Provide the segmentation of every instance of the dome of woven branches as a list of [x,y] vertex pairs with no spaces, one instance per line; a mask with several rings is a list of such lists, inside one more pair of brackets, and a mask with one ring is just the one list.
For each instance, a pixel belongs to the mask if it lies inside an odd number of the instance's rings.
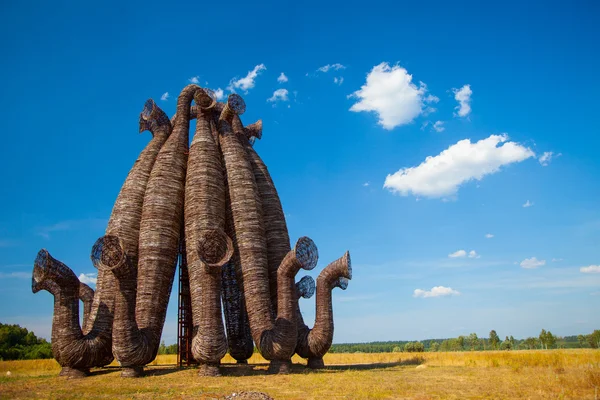
[[[246,109],[245,101],[237,94],[230,95],[225,103],[218,102],[210,89],[188,84],[178,96],[176,114],[170,119],[150,98],[139,115],[139,132],[149,130],[153,137],[135,162],[116,200],[105,233],[92,247],[91,262],[99,270],[96,291],[79,282],[72,270],[42,249],[33,266],[32,291],[47,290],[55,297],[52,345],[55,358],[63,368],[61,374],[76,377],[88,375],[90,368],[106,365],[116,358],[125,377],[143,376],[143,368],[156,357],[165,321],[168,302],[178,263],[180,272],[180,309],[186,309],[186,358],[197,362],[200,375],[219,376],[221,360],[228,351],[239,363],[245,363],[256,347],[264,358],[270,361],[269,372],[289,373],[294,352],[307,359],[309,367],[320,368],[333,339],[332,290],[337,287],[345,290],[352,275],[349,252],[325,267],[315,281],[308,275],[297,281],[298,271],[316,268],[319,250],[309,237],[300,237],[292,247],[280,199],[268,169],[254,147],[255,140],[262,138],[262,121],[244,125],[240,117]],[[312,296],[316,291],[316,323],[311,330],[304,324],[298,299]],[[84,325],[79,324],[79,300],[84,302]],[[190,143],[190,122],[196,118],[196,127]]]

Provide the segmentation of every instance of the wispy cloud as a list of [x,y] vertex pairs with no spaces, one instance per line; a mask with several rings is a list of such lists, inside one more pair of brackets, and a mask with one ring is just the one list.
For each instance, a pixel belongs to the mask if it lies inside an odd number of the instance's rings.
[[16,272],[4,273],[0,272],[0,278],[12,278],[27,279],[31,279],[32,275],[31,272]]
[[262,71],[266,70],[266,66],[263,64],[259,64],[254,67],[245,77],[238,79],[232,79],[227,89],[231,91],[231,92],[235,92],[235,89],[239,89],[247,93],[249,89],[255,88],[255,81],[258,76]]
[[273,103],[280,101],[284,102],[289,101],[288,94],[288,90],[286,89],[278,89],[274,91],[272,96],[266,101],[271,102],[275,102]]
[[378,123],[386,130],[391,130],[399,126],[409,124],[426,110],[427,104],[438,97],[427,96],[427,87],[424,82],[419,82],[419,87],[412,82],[412,77],[407,70],[397,65],[391,67],[388,63],[384,62],[376,66],[368,73],[365,84],[358,90],[347,97],[359,100],[349,110],[353,112],[375,112],[379,119]]
[[559,262],[564,260],[561,258],[552,258],[552,260],[550,261],[555,262]]
[[363,183],[363,186],[366,187],[370,186],[370,182],[367,182]]
[[345,66],[339,63],[334,63],[336,64],[329,64],[321,67],[317,69],[317,71],[326,73],[331,70],[335,70],[335,71],[346,68]]
[[280,75],[277,79],[277,80],[279,83],[283,83],[288,82],[288,78],[282,71]]
[[199,80],[200,76],[196,76],[192,77],[188,79],[190,83],[195,84],[199,84]]
[[526,208],[530,207],[534,205],[534,203],[529,201],[528,199],[522,206],[522,207]]
[[551,161],[555,158],[559,157],[563,154],[561,153],[555,154],[552,152],[545,152],[538,158],[539,163],[543,166],[548,166]]
[[532,257],[528,259],[524,259],[520,264],[521,267],[527,269],[533,269],[537,268],[546,264],[546,260],[539,260],[535,257]]
[[485,233],[485,238],[490,239],[494,237],[494,234],[488,233],[486,235]]
[[600,273],[600,265],[591,265],[589,266],[580,268],[580,272],[585,273]]
[[38,227],[35,231],[37,235],[41,236],[46,239],[49,239],[52,233],[63,231],[77,230],[88,227],[97,228],[102,227],[106,225],[108,221],[105,219],[101,219],[89,218],[91,219],[73,220],[68,220],[59,222],[52,225]]
[[419,298],[423,298],[440,297],[449,296],[460,295],[460,292],[449,287],[437,286],[428,291],[420,289],[415,289],[412,297]]
[[531,150],[515,142],[508,141],[508,134],[492,135],[475,143],[471,143],[470,139],[461,140],[436,156],[429,156],[419,166],[403,168],[393,174],[388,175],[385,180],[384,187],[395,193],[405,196],[410,194],[435,198],[454,196],[458,191],[460,185],[472,180],[482,180],[485,176],[499,172],[501,167],[522,161],[535,156]]
[[334,83],[340,86],[341,86],[344,80],[344,78],[342,77],[334,77]]
[[469,258],[478,258],[482,257],[480,255],[475,252],[477,251],[471,250],[468,255]]
[[224,97],[224,91],[220,88],[219,88],[214,91],[215,96],[218,101],[222,100]]
[[455,98],[460,104],[456,107],[457,111],[457,115],[460,117],[465,117],[469,115],[471,111],[471,99],[472,91],[470,85],[466,83],[462,88],[458,89],[452,89]]
[[15,246],[17,243],[16,241],[12,240],[4,239],[0,239],[0,248],[11,247]]
[[461,249],[449,254],[448,255],[449,258],[463,258],[467,256],[467,252],[466,251]]
[[163,101],[167,101],[169,98],[169,92],[164,92],[166,93],[163,93],[160,99]]
[[97,282],[97,273],[81,273],[78,278],[81,282],[89,285],[93,285],[95,286]]
[[440,133],[444,131],[445,130],[444,123],[443,121],[437,121],[433,124],[433,128],[436,132]]

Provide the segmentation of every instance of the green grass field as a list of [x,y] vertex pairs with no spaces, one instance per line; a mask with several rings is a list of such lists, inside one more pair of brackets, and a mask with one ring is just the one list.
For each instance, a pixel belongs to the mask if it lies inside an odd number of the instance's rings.
[[276,399],[546,399],[595,399],[600,393],[600,351],[584,349],[570,350],[436,353],[328,354],[325,358],[327,369],[319,371],[310,371],[303,366],[304,360],[294,358],[294,372],[289,375],[266,375],[267,364],[259,355],[253,356],[248,366],[236,366],[229,357],[225,359],[223,368],[224,376],[215,378],[198,377],[194,368],[177,369],[175,365],[175,356],[160,356],[147,368],[148,376],[138,379],[122,379],[116,365],[93,371],[92,376],[82,379],[68,379],[56,376],[60,369],[55,360],[13,361],[0,362],[0,398],[123,399],[217,399],[239,391],[261,391]]

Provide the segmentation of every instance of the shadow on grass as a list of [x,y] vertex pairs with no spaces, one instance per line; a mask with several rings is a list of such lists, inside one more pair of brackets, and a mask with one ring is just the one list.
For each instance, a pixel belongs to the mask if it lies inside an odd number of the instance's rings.
[[[416,366],[425,362],[424,357],[416,356],[411,358],[395,362],[362,364],[326,365],[324,369],[313,370],[308,368],[302,364],[293,364],[291,374],[339,372],[351,370],[369,370],[386,369],[405,366]],[[268,375],[268,363],[250,364],[235,364],[221,364],[220,369],[222,376],[231,376],[235,377],[252,376],[261,376]],[[183,371],[190,371],[196,374],[198,370],[197,366],[180,367],[170,364],[168,365],[154,365],[145,367],[145,376],[160,376]],[[119,372],[122,368],[115,366],[98,369],[92,371],[90,376],[98,376],[110,373]]]

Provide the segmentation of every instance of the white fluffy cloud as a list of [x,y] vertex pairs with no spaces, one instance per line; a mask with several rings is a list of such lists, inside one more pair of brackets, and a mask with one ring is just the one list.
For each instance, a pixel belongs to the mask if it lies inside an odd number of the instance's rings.
[[589,266],[580,268],[580,272],[585,273],[600,273],[600,265],[591,265]]
[[457,250],[456,252],[448,254],[449,259],[450,258],[466,258],[464,257],[473,258],[480,258],[480,255],[477,254],[475,250],[472,250],[467,253],[465,250],[461,249],[462,250]]
[[534,203],[529,201],[528,199],[522,206],[522,207],[526,208],[530,207],[534,205]]
[[279,89],[275,90],[271,98],[267,99],[267,101],[272,102],[283,101],[287,101],[289,100],[288,95],[288,90],[286,89]]
[[80,282],[90,285],[90,284],[95,285],[96,285],[97,281],[97,274],[95,273],[89,273],[85,274],[84,273],[80,274],[78,278],[79,278]]
[[[419,166],[403,168],[385,178],[384,187],[395,193],[406,196],[411,193],[416,196],[422,196],[436,198],[455,195],[460,185],[471,180],[481,180],[484,176],[498,172],[502,166],[521,161],[536,155],[531,150],[515,142],[509,142],[506,134],[491,136],[473,143],[468,139],[461,140],[436,156],[429,156]],[[497,146],[502,142],[503,146]]]
[[478,258],[482,257],[480,255],[475,252],[477,251],[471,250],[468,255],[469,258]]
[[227,89],[235,93],[235,89],[239,89],[247,93],[249,89],[254,88],[255,84],[255,80],[262,71],[266,70],[266,66],[264,64],[260,64],[255,66],[253,70],[249,71],[247,75],[243,78],[235,80],[235,79],[231,80],[230,84]]
[[318,71],[326,73],[330,70],[337,70],[343,69],[347,68],[343,65],[339,63],[334,63],[336,64],[329,64],[319,68],[318,68],[317,72]]
[[494,237],[494,235],[490,233],[487,233],[485,236],[485,238],[490,239]]
[[195,76],[193,77],[192,77],[188,79],[190,83],[195,84],[199,84],[199,76]]
[[167,92],[165,92],[161,97],[160,99],[163,101],[167,101],[169,98],[169,93]]
[[392,67],[384,62],[374,67],[368,74],[364,86],[347,97],[358,99],[358,102],[351,106],[350,111],[357,112],[374,112],[378,115],[379,123],[385,129],[390,130],[396,127],[410,123],[421,114],[429,110],[427,104],[437,101],[437,97],[427,95],[427,87],[423,82],[419,82],[419,87],[412,82],[412,75],[408,74],[407,70],[397,65]]
[[449,258],[463,258],[467,256],[467,252],[464,250],[457,250],[457,251],[448,255]]
[[216,99],[220,101],[221,100],[224,98],[224,91],[220,88],[214,91],[214,92]]
[[459,102],[459,105],[455,108],[459,111],[457,111],[457,115],[461,117],[465,117],[469,115],[471,111],[471,99],[472,91],[469,84],[465,84],[462,88],[458,89],[454,88],[453,91],[455,99]]
[[421,298],[426,298],[446,296],[456,295],[460,295],[460,292],[449,287],[437,286],[428,291],[420,289],[415,289],[412,297]]
[[436,121],[433,126],[433,129],[437,132],[443,132],[445,129],[444,125],[443,127],[444,122],[442,121]]
[[279,83],[283,83],[288,82],[288,78],[282,71],[280,75],[277,79],[277,80]]
[[539,260],[535,257],[532,257],[528,259],[524,259],[520,264],[521,267],[527,269],[532,269],[537,268],[546,264],[546,260]]

